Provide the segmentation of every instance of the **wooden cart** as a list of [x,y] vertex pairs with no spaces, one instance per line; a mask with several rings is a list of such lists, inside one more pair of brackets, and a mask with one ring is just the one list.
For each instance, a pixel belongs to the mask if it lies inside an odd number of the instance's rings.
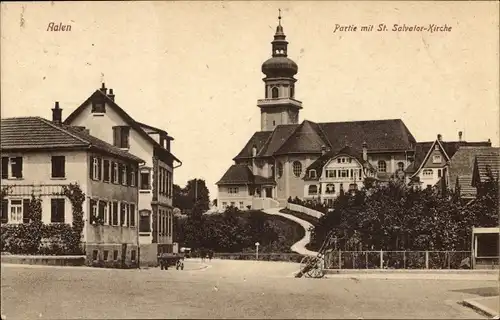
[[158,256],[158,263],[160,266],[161,270],[168,270],[168,267],[175,266],[177,271],[178,269],[183,270],[184,268],[184,256],[183,254],[173,253],[164,253]]

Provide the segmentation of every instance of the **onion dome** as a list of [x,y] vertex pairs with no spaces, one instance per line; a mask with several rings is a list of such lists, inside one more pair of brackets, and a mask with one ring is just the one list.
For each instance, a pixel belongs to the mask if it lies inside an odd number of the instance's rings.
[[287,47],[288,43],[281,24],[281,15],[279,15],[279,24],[276,29],[276,32],[274,36],[274,40],[271,42],[272,46],[272,57],[263,63],[262,68],[262,72],[268,77],[293,77],[298,71],[298,67],[296,63],[292,60],[287,57]]

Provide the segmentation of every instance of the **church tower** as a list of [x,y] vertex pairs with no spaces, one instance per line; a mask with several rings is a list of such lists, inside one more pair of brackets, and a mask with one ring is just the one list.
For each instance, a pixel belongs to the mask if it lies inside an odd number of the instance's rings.
[[272,131],[277,125],[284,124],[298,124],[299,111],[302,107],[302,102],[295,100],[295,82],[297,81],[294,77],[298,71],[298,67],[296,63],[287,57],[287,47],[288,43],[281,24],[281,11],[280,9],[279,22],[272,43],[272,57],[263,63],[262,67],[262,71],[266,76],[263,80],[265,84],[265,99],[259,99],[257,104],[261,111],[261,131]]

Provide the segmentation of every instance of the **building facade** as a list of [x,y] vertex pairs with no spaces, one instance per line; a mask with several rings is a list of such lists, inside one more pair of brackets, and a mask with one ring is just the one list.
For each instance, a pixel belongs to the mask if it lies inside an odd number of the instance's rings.
[[228,169],[217,183],[218,189],[218,210],[223,210],[228,206],[235,206],[241,209],[249,208],[260,209],[271,206],[284,206],[288,198],[315,199],[329,203],[340,194],[340,190],[346,191],[362,187],[364,179],[368,177],[373,179],[375,183],[385,183],[392,179],[397,179],[421,187],[434,186],[444,178],[449,186],[449,166],[451,157],[462,146],[491,146],[490,142],[464,142],[460,137],[459,141],[443,142],[440,134],[436,141],[418,143],[401,119],[393,119],[339,122],[314,122],[309,120],[299,121],[299,113],[302,108],[302,102],[296,99],[297,93],[295,76],[298,72],[298,65],[287,56],[288,44],[280,18],[271,46],[273,56],[264,62],[261,69],[264,74],[264,98],[257,101],[261,116],[260,131],[255,132],[240,152],[233,158],[234,164]]
[[141,261],[149,265],[155,265],[157,254],[164,252],[173,252],[173,208],[172,204],[173,192],[173,171],[182,164],[171,152],[171,143],[174,139],[165,131],[136,121],[115,102],[115,96],[112,89],[108,90],[103,83],[102,88],[97,90],[85,101],[69,115],[64,122],[68,125],[77,126],[89,131],[93,135],[144,160],[144,164],[140,166],[138,182],[139,190],[139,232],[141,247]]
[[271,44],[272,57],[264,62],[261,69],[264,74],[265,97],[256,101],[261,113],[261,130],[256,132],[234,159],[235,164],[231,166],[217,183],[219,192],[218,199],[219,211],[232,204],[243,209],[255,203],[256,199],[282,205],[291,197],[305,199],[319,198],[325,201],[331,200],[339,194],[341,188],[346,190],[360,185],[363,178],[369,175],[378,180],[385,181],[402,173],[413,160],[416,142],[411,133],[400,119],[364,121],[318,123],[307,120],[299,123],[299,113],[302,108],[302,102],[296,99],[296,77],[299,66],[287,56],[288,43],[280,21]]
[[61,121],[61,110],[57,102],[53,112],[53,121],[37,117],[14,118],[2,119],[1,124],[1,169],[2,187],[10,187],[7,196],[2,200],[1,215],[1,223],[18,224],[29,222],[28,207],[31,196],[39,196],[42,201],[42,223],[47,224],[73,224],[72,203],[62,192],[65,185],[78,184],[85,196],[83,207],[83,216],[84,226],[82,234],[88,265],[125,266],[135,266],[138,262],[138,205],[139,199],[137,182],[139,165],[143,160],[92,136],[82,129],[63,125]]

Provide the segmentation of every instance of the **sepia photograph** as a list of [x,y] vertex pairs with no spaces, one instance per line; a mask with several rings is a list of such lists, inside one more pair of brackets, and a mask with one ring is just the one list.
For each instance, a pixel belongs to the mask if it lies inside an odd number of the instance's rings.
[[157,1],[5,1],[0,4],[0,150],[1,156],[0,319],[499,319],[500,297],[500,3],[496,1]]

